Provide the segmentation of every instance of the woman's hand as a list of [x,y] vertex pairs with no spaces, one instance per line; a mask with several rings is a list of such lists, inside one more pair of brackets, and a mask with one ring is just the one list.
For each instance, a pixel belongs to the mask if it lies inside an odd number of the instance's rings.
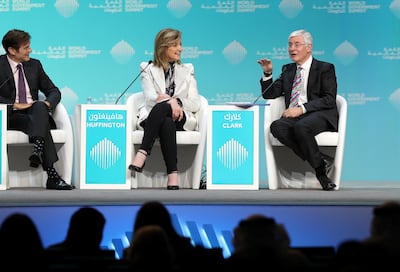
[[174,121],[181,121],[183,117],[183,111],[177,100],[174,98],[172,99],[171,99],[167,102],[170,104],[172,111],[172,117]]

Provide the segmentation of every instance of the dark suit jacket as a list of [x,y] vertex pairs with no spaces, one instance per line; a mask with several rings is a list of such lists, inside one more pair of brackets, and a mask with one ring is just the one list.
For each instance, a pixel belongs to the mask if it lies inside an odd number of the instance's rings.
[[[61,99],[61,93],[57,86],[54,84],[45,72],[41,63],[39,60],[31,58],[28,62],[24,62],[22,63],[25,74],[30,90],[33,100],[39,100],[39,90],[45,95],[45,100],[49,101],[53,111]],[[0,89],[0,103],[7,104],[12,104],[15,102],[16,94],[16,89],[13,74],[6,55],[0,55],[0,85],[3,85]]]
[[[335,70],[334,64],[317,60],[313,58],[310,69],[307,87],[307,98],[308,102],[303,105],[308,113],[317,112],[331,124],[332,128],[336,131],[338,126],[338,113],[336,105],[337,85]],[[263,98],[270,99],[281,96],[285,97],[286,108],[289,106],[292,86],[297,67],[296,63],[291,63],[283,66],[281,76],[273,84],[270,89],[263,94]],[[265,90],[272,83],[272,79],[267,81],[260,81],[261,85],[261,91]]]

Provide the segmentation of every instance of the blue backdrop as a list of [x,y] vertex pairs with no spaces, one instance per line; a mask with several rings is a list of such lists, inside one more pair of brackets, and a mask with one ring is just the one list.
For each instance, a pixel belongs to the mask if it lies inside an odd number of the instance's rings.
[[[337,72],[339,93],[347,99],[349,108],[342,180],[347,181],[389,181],[400,182],[398,167],[400,128],[399,120],[400,96],[400,0],[350,1],[306,0],[253,0],[249,1],[185,0],[160,1],[156,0],[24,0],[0,0],[0,34],[12,28],[24,29],[32,34],[32,57],[41,59],[47,72],[62,91],[64,104],[72,115],[77,104],[90,103],[112,104],[138,73],[140,62],[152,59],[154,37],[159,30],[166,27],[179,28],[183,33],[183,61],[194,63],[200,92],[208,99],[210,104],[222,104],[228,101],[253,101],[260,93],[259,81],[262,72],[256,60],[262,57],[271,58],[274,62],[274,77],[278,76],[282,64],[289,62],[286,47],[288,34],[293,30],[303,28],[311,32],[314,39],[314,57],[335,63]],[[267,183],[263,139],[260,134],[260,185]],[[119,102],[124,103],[127,96],[131,93],[140,91],[140,82],[136,82]],[[263,121],[260,117],[260,129]]]

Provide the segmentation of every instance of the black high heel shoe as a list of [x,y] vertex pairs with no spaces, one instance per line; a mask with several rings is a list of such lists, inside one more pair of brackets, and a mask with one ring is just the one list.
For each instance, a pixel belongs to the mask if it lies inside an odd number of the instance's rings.
[[[128,168],[130,171],[134,171],[140,173],[142,172],[145,165],[145,161],[144,161],[143,165],[141,167],[131,164],[130,164]],[[147,159],[147,153],[145,151],[139,150],[138,149],[138,153],[140,153],[144,155],[145,156],[145,160]]]
[[140,167],[130,164],[128,168],[130,171],[133,171],[141,173],[142,172],[145,165],[145,164],[141,167]]
[[[179,190],[179,186],[178,184],[174,185],[169,185],[167,182],[167,190]],[[177,171],[173,171],[175,172],[170,172],[172,173],[168,174],[168,178],[169,180],[170,174],[177,174]],[[173,183],[175,183],[174,181]]]

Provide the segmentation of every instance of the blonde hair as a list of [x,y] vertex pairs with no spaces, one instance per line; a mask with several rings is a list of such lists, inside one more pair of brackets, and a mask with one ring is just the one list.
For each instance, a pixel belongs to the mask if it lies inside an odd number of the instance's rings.
[[[163,67],[164,70],[168,70],[169,64],[166,54],[166,50],[169,48],[168,47],[172,46],[177,39],[181,39],[182,35],[181,31],[175,29],[169,28],[165,28],[158,32],[155,39],[154,48],[154,52],[153,61],[154,65],[159,67]],[[178,60],[177,63],[180,64],[180,60]]]

